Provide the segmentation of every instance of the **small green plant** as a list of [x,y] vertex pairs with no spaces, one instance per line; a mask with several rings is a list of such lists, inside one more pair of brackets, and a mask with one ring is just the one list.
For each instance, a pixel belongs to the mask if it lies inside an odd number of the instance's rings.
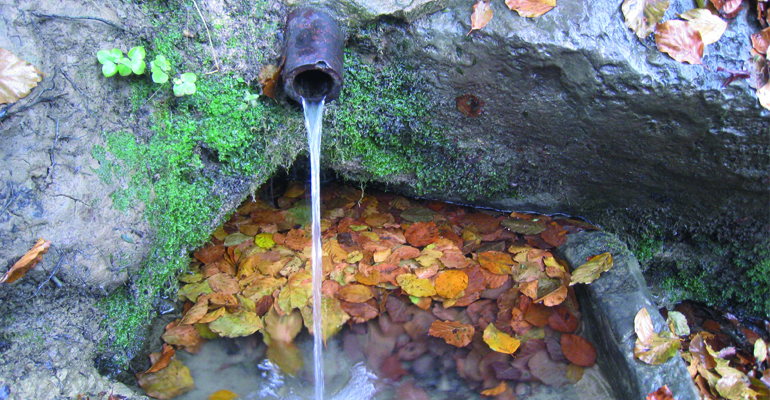
[[155,58],[150,64],[153,82],[160,84],[163,84],[167,82],[169,78],[168,72],[170,71],[171,67],[169,62],[164,55],[160,54],[155,57]]
[[129,50],[126,58],[120,49],[114,48],[111,50],[100,50],[97,54],[97,59],[102,65],[102,72],[105,77],[110,77],[118,73],[122,76],[128,76],[132,74],[139,75],[143,74],[146,68],[146,64],[144,60],[146,54],[143,46],[136,46]]
[[239,111],[244,111],[250,106],[254,108],[257,107],[259,96],[259,94],[252,94],[248,89],[244,89],[244,96],[242,100],[245,103],[241,103],[239,107]]
[[175,78],[173,82],[174,83],[173,90],[175,96],[180,97],[187,95],[193,95],[196,91],[196,87],[195,83],[197,78],[194,73],[182,73],[179,78]]

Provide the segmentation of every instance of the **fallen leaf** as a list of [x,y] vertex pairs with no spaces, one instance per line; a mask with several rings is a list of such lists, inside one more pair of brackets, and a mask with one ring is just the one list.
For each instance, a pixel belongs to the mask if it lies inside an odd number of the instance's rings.
[[233,392],[228,390],[218,390],[207,397],[207,400],[233,400],[239,398],[240,396]]
[[652,321],[648,311],[644,307],[639,310],[635,318],[634,322],[635,332],[639,340],[640,341],[645,344],[649,344],[651,341],[654,334],[654,329]]
[[710,44],[717,42],[721,38],[727,27],[727,23],[707,9],[701,8],[695,8],[697,9],[692,9],[680,15],[684,19],[690,22],[691,26],[697,30],[701,35],[704,46]]
[[533,355],[528,361],[527,364],[532,375],[545,384],[554,387],[561,387],[570,383],[570,380],[567,375],[567,364],[556,362],[550,359],[547,351],[543,351],[541,350]]
[[427,279],[422,279],[413,274],[401,274],[396,277],[396,280],[400,287],[407,293],[412,296],[419,297],[429,297],[437,294],[434,285]]
[[503,275],[511,274],[512,267],[515,263],[509,254],[497,251],[488,251],[477,254],[479,263],[482,267],[494,274]]
[[739,10],[742,0],[710,0],[716,9],[722,13],[730,15]]
[[444,339],[449,344],[458,347],[463,347],[469,344],[471,341],[475,332],[475,328],[471,325],[467,325],[456,321],[446,321],[436,320],[430,325],[429,335]]
[[757,90],[757,96],[761,105],[766,109],[770,110],[770,83],[768,83],[758,89]]
[[758,364],[763,362],[767,359],[768,351],[766,343],[760,338],[755,341],[753,354]]
[[583,367],[590,367],[594,365],[596,360],[596,350],[592,343],[582,337],[571,334],[561,334],[561,349],[564,355],[570,362]]
[[[324,344],[331,337],[336,334],[351,317],[342,307],[340,301],[332,297],[322,296],[322,329]],[[311,334],[314,334],[313,327],[313,317],[312,308],[308,306],[302,309],[301,311],[305,326]]]
[[283,315],[279,315],[275,308],[271,308],[264,317],[264,332],[268,334],[271,340],[287,343],[293,342],[294,339],[301,330],[303,325],[303,319],[300,312],[294,309],[291,313]]
[[167,343],[163,343],[162,348],[160,355],[157,360],[153,362],[151,366],[144,374],[157,372],[167,367],[175,353],[175,351],[173,347]]
[[492,350],[502,353],[509,354],[514,354],[522,342],[498,330],[493,324],[489,324],[483,332],[483,341],[488,344]]
[[554,307],[553,313],[548,317],[548,326],[557,331],[564,333],[572,333],[578,328],[579,320],[562,305],[558,306]]
[[0,47],[0,104],[8,104],[13,103],[27,96],[30,92],[42,79],[43,74],[38,69],[27,62],[20,59],[11,52]]
[[474,11],[471,16],[471,29],[466,36],[470,34],[473,30],[477,30],[481,29],[486,26],[493,16],[493,11],[489,1],[479,0],[474,6]]
[[480,116],[483,110],[484,102],[475,96],[468,94],[459,96],[455,99],[457,108],[464,116],[469,117],[476,117]]
[[517,218],[510,218],[502,221],[500,224],[514,232],[526,235],[536,235],[546,230],[546,226],[542,221],[532,220]]
[[337,293],[340,300],[342,300],[353,303],[361,303],[365,302],[374,297],[374,295],[370,287],[364,285],[352,284],[348,284],[339,289]]
[[266,356],[269,360],[277,365],[281,371],[291,376],[296,376],[301,370],[304,364],[303,352],[293,343],[285,343],[277,341],[273,341],[267,346]]
[[237,337],[248,336],[265,327],[261,318],[255,313],[243,310],[233,313],[226,313],[219,318],[209,324],[209,328],[214,332],[226,337]]
[[344,301],[339,301],[342,310],[350,316],[353,323],[362,323],[371,320],[379,315],[379,309],[375,300],[371,299],[362,303],[352,303]]
[[624,0],[621,7],[623,13],[625,17],[626,26],[636,33],[639,38],[645,38],[651,34],[658,23],[662,20],[664,15],[670,4],[670,0]]
[[741,373],[739,374],[731,374],[723,376],[716,383],[715,388],[720,395],[729,400],[739,400],[755,398],[755,396],[750,396],[747,392],[749,391],[750,381],[746,376]]
[[667,320],[666,322],[672,332],[677,336],[690,336],[690,331],[686,317],[682,313],[675,311],[669,311],[668,314]]
[[490,389],[484,390],[480,393],[484,396],[495,396],[499,395],[504,392],[507,388],[506,382],[502,381],[499,385],[495,387]]
[[677,354],[680,346],[680,342],[678,338],[673,335],[670,331],[664,331],[660,334],[654,333],[648,343],[642,343],[640,339],[637,339],[634,349],[634,356],[647,364],[656,365],[661,364]]
[[436,213],[428,208],[422,207],[412,207],[405,210],[400,213],[400,217],[405,220],[412,222],[428,222],[433,221],[433,217]]
[[469,280],[468,276],[463,270],[447,270],[438,274],[435,281],[435,290],[438,295],[448,299],[455,298],[467,288]]
[[770,26],[757,33],[751,35],[752,46],[754,50],[763,55],[767,54],[768,47],[770,44]]
[[517,11],[520,16],[531,18],[539,17],[552,9],[556,6],[556,0],[506,0],[506,4],[512,11]]
[[193,324],[197,322],[204,316],[208,313],[208,306],[209,302],[207,298],[200,301],[196,302],[185,314],[180,323],[182,325],[189,325]]
[[666,384],[658,389],[654,392],[648,394],[645,400],[675,400],[673,394],[670,390]]
[[689,347],[689,351],[693,357],[698,359],[700,365],[703,365],[707,369],[712,369],[716,367],[716,361],[713,356],[709,350],[701,333],[698,333],[691,339]]
[[194,389],[194,382],[189,370],[180,360],[172,359],[166,368],[154,373],[141,374],[138,379],[139,386],[146,391],[148,396],[158,399],[169,399],[180,395]]
[[179,320],[170,322],[165,328],[165,331],[161,338],[167,343],[172,345],[184,347],[189,353],[197,353],[200,349],[204,341],[194,326],[188,325],[179,325]]
[[577,283],[583,283],[588,284],[599,278],[600,274],[609,270],[614,266],[614,262],[610,253],[605,253],[592,257],[584,264],[580,266],[572,272],[570,286],[571,286]]
[[417,222],[409,226],[404,233],[406,240],[413,246],[421,247],[426,246],[438,240],[440,235],[439,230],[435,223],[431,221],[432,222]]
[[704,45],[701,35],[689,22],[677,20],[670,20],[656,25],[655,32],[655,38],[656,44],[659,50],[668,54],[678,62],[694,64],[702,64],[701,59],[703,55]]
[[254,241],[255,244],[260,247],[269,250],[275,246],[275,242],[273,239],[273,233],[262,233],[255,236]]
[[264,95],[274,99],[276,91],[277,83],[280,76],[281,68],[274,65],[266,65],[261,68],[258,76],[258,80],[261,85],[263,85],[262,91]]
[[[42,259],[43,254],[47,252],[52,242],[40,238],[34,246],[21,257],[0,279],[0,283],[11,283],[25,276],[27,272],[38,264]],[[2,78],[2,68],[1,59],[0,60],[0,78]],[[0,80],[0,89],[2,89],[2,83]],[[0,50],[4,50],[1,47]],[[1,57],[2,53],[1,51],[0,56]]]

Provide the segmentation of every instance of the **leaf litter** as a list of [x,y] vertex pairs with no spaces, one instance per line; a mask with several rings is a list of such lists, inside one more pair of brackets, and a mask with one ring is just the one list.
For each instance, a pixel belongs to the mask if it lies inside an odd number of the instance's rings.
[[[559,236],[594,228],[581,221],[520,213],[480,212],[461,206],[407,199],[384,193],[368,194],[343,186],[327,185],[322,193],[323,237],[323,341],[339,333],[343,326],[367,326],[371,340],[363,349],[365,358],[376,371],[402,375],[394,362],[413,359],[428,350],[425,342],[450,346],[443,351],[456,362],[459,375],[472,379],[481,377],[480,363],[486,354],[499,367],[488,371],[491,386],[484,386],[485,395],[511,392],[510,387],[501,386],[509,377],[526,375],[547,384],[561,385],[576,382],[582,374],[581,366],[593,366],[597,349],[580,335],[580,313],[571,284],[573,278],[566,264],[551,253]],[[276,203],[280,208],[260,199],[245,202],[210,238],[210,243],[196,251],[189,272],[180,276],[179,299],[187,303],[182,318],[167,325],[163,339],[167,346],[197,353],[209,338],[261,335],[267,347],[267,357],[291,376],[302,368],[303,355],[293,342],[300,330],[312,328],[309,229],[293,218],[292,207],[303,207],[308,195],[300,183],[292,183]],[[547,339],[562,361],[540,356],[533,358],[523,354]],[[612,267],[611,255],[603,253],[588,263],[603,272]],[[175,378],[179,373],[178,361],[172,358],[167,367],[144,375],[160,374],[174,364]],[[406,332],[411,341],[394,346],[398,332]],[[169,377],[184,388],[188,381]],[[173,389],[153,389],[160,395]],[[558,379],[551,378],[552,371],[558,371]],[[530,362],[514,362],[523,358]]]

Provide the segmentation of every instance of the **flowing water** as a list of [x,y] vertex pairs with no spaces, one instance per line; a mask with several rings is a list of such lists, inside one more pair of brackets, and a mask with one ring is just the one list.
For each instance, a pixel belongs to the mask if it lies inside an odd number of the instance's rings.
[[322,129],[322,120],[324,104],[324,99],[318,102],[312,102],[302,98],[306,129],[307,127],[311,167],[312,231],[312,250],[311,254],[312,270],[313,302],[314,364],[315,400],[324,400],[324,381],[322,352],[323,348],[322,337],[322,304],[321,289],[323,277],[320,219],[320,148]]

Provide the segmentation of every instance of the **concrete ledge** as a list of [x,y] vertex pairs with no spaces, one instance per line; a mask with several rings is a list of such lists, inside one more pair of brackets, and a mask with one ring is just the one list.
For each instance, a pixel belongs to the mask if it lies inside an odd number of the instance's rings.
[[584,263],[589,257],[609,251],[614,259],[614,268],[589,285],[576,285],[587,337],[597,346],[597,363],[612,388],[617,399],[645,399],[647,394],[667,384],[677,400],[698,400],[700,397],[681,357],[677,356],[658,366],[648,365],[634,358],[633,351],[636,335],[634,331],[634,318],[639,309],[646,307],[651,316],[656,332],[666,327],[665,321],[657,310],[642,274],[637,260],[624,243],[615,236],[604,232],[583,232],[569,236],[567,242],[558,249],[557,255],[567,261],[572,269]]

